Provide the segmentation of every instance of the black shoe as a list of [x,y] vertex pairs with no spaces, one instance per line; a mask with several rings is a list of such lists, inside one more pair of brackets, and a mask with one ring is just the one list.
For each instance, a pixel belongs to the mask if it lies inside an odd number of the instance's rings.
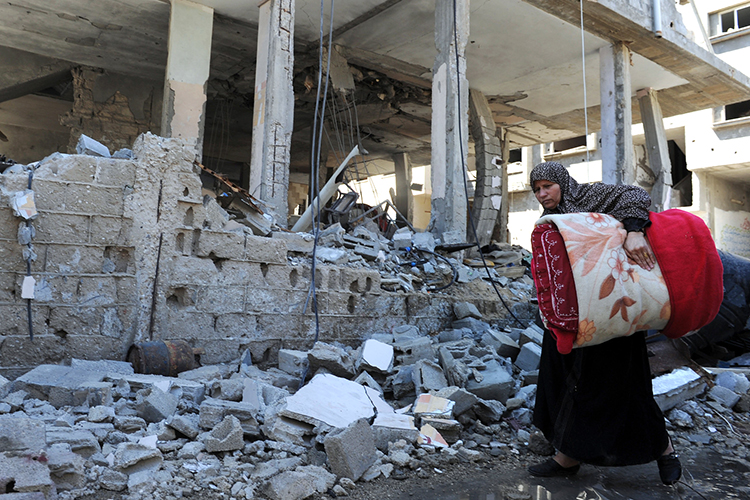
[[575,475],[580,470],[580,464],[569,467],[563,467],[553,459],[549,459],[548,461],[528,467],[528,471],[531,475],[539,477],[562,477]]
[[682,470],[680,462],[677,453],[672,452],[657,459],[660,477],[662,481],[665,485],[673,485],[680,479]]

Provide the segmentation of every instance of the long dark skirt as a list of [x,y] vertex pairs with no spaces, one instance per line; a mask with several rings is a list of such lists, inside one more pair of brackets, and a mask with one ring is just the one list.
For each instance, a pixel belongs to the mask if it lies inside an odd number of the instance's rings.
[[558,353],[552,334],[545,330],[540,367],[534,422],[556,449],[568,456],[583,462],[596,465],[617,466],[641,464],[656,460],[667,448],[668,438],[662,413],[654,401],[644,333],[638,332],[629,337],[613,339],[599,345],[575,349],[568,356]]

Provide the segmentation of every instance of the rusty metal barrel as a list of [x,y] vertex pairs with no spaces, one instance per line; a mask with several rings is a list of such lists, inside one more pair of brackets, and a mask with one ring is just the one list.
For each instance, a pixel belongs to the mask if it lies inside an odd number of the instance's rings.
[[194,369],[196,365],[194,349],[184,341],[152,341],[134,344],[129,348],[127,359],[132,365],[136,373],[161,375],[175,377],[181,372]]

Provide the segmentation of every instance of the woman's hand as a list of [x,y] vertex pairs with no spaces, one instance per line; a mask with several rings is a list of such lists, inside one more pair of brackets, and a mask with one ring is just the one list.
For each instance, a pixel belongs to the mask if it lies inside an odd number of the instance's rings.
[[634,231],[632,232],[628,232],[623,247],[628,257],[645,270],[651,270],[656,263],[656,259],[647,242],[643,233],[641,232]]

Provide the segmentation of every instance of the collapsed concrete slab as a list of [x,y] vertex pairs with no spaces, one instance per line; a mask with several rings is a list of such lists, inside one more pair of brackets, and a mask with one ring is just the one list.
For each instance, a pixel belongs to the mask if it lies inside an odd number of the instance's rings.
[[111,388],[112,384],[103,382],[107,373],[85,371],[59,365],[40,365],[15,380],[13,384],[13,391],[24,390],[34,398],[46,400],[57,408],[87,404],[101,404],[108,405],[112,403]]
[[655,399],[658,405],[663,412],[669,410],[682,403],[702,393],[706,389],[706,384],[699,375],[689,368],[682,368],[661,376],[657,377],[652,380],[652,387]]
[[331,374],[318,374],[295,394],[286,399],[286,407],[279,413],[283,416],[316,426],[323,424],[336,428],[345,428],[355,421],[363,418],[368,420],[374,416],[374,411],[390,413],[394,410],[385,402],[377,391]]

